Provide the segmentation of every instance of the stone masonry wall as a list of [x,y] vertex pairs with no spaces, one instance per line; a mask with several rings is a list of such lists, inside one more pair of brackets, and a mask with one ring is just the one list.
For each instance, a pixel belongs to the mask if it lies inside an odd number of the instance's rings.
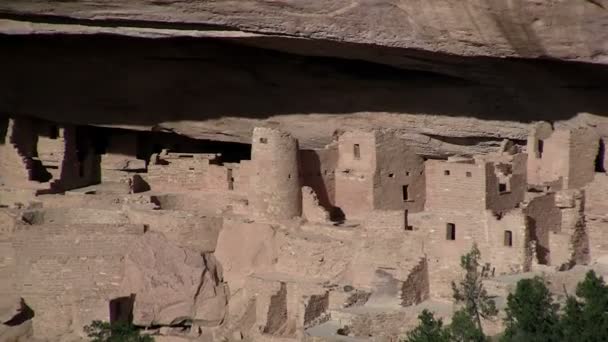
[[108,301],[114,297],[122,276],[122,259],[132,241],[144,232],[143,225],[111,225],[87,224],[83,225],[44,225],[32,226],[22,225],[17,227],[13,244],[16,253],[19,272],[16,281],[16,294],[22,296],[35,312],[34,329],[35,336],[48,338],[53,337],[55,333],[71,329],[77,331],[94,319],[109,320]]
[[374,209],[385,210],[389,210],[406,209],[411,212],[423,211],[425,198],[425,189],[424,160],[413,151],[404,141],[400,139],[391,131],[378,131],[376,138],[376,161],[374,181]]
[[338,150],[336,144],[332,144],[323,149],[305,150],[300,150],[300,169],[302,180],[302,185],[311,187],[315,192],[320,203],[325,209],[330,210],[335,206],[335,192],[336,184],[335,176],[338,160]]
[[450,162],[431,160],[425,162],[426,172],[426,197],[425,210],[486,210],[486,181],[490,166],[488,163],[477,164],[473,163]]
[[570,131],[569,167],[567,176],[565,179],[565,187],[568,189],[574,189],[583,187],[593,181],[595,173],[595,160],[599,151],[599,137],[593,129],[585,128],[580,128]]
[[249,200],[254,216],[279,219],[287,219],[301,215],[302,208],[301,201],[301,189],[299,172],[298,149],[298,141],[289,134],[270,128],[256,127],[253,132],[252,149],[252,173]]

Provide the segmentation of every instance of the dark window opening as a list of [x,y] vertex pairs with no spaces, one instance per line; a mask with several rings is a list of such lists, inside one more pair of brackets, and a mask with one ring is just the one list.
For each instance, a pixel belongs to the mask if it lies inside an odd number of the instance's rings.
[[410,172],[408,171],[406,171],[405,174],[406,176],[410,176]]
[[536,154],[537,158],[542,158],[542,155],[544,151],[544,141],[542,140],[538,140],[537,143],[537,149]]
[[408,201],[409,199],[409,186],[407,185],[403,185],[402,188],[402,195],[403,201]]
[[446,240],[450,240],[452,241],[456,240],[456,227],[454,223],[447,223],[446,226]]
[[394,178],[394,174],[393,173],[389,173],[388,177],[390,178]]
[[267,138],[262,137],[262,138],[259,139],[259,142],[263,144],[267,144]]
[[472,177],[472,173],[470,172],[466,172],[466,177]]
[[512,247],[512,232],[508,230],[507,229],[504,233],[504,246],[511,247]]
[[50,128],[49,134],[49,138],[52,139],[57,139],[59,136],[59,129],[57,125],[52,125]]
[[604,165],[605,159],[605,147],[604,140],[600,138],[599,143],[598,153],[595,160],[595,171],[598,172],[606,172]]
[[450,171],[448,170],[444,170],[444,175],[449,176],[450,175]]
[[508,188],[506,183],[499,183],[498,185],[498,189],[499,193],[506,193],[508,192]]
[[120,322],[125,323],[131,323],[133,319],[133,309],[135,296],[133,293],[131,296],[121,297],[115,298],[109,301],[109,317],[110,323],[116,323]]
[[194,158],[194,156],[192,155],[179,155],[178,158]]
[[234,185],[233,170],[231,169],[227,169],[227,176],[228,186],[228,190],[234,190]]
[[360,145],[358,144],[354,144],[353,149],[354,159],[359,160],[360,158]]
[[413,226],[409,225],[408,218],[408,210],[405,210],[404,213],[404,229],[407,231],[413,231]]

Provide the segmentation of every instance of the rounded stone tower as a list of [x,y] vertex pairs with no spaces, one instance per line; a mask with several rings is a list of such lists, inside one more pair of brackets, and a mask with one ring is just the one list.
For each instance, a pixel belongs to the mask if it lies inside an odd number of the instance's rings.
[[287,219],[301,215],[302,210],[301,197],[301,186],[299,176],[298,141],[289,134],[272,128],[256,127],[253,132],[251,157],[253,166],[251,181],[251,191],[249,200],[254,216],[275,219]]

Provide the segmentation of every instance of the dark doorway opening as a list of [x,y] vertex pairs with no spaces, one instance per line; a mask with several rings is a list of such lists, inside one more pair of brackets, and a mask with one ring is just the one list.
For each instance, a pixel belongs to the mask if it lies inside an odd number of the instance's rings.
[[446,240],[450,240],[452,241],[456,240],[456,227],[454,223],[447,223],[446,226]]
[[598,153],[595,160],[595,171],[598,172],[606,172],[604,164],[605,160],[605,144],[603,139],[599,139],[599,144]]
[[504,233],[504,246],[508,247],[512,247],[512,232],[508,230],[507,229]]
[[131,294],[130,296],[114,298],[109,303],[110,323],[112,324],[120,322],[123,323],[131,323],[133,319],[133,309],[135,298],[135,294]]

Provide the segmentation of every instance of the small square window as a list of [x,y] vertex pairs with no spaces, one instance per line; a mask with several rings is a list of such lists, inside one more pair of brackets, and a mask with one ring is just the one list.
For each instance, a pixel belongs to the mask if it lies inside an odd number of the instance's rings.
[[498,185],[498,189],[499,193],[506,193],[508,192],[508,188],[506,183],[499,183]]
[[410,176],[410,172],[408,171],[406,171],[405,174],[406,176]]
[[262,138],[259,139],[259,142],[263,144],[267,144],[267,138],[262,137]]
[[393,173],[389,173],[388,176],[390,178],[394,178],[394,174]]
[[472,177],[472,173],[470,172],[466,172],[466,177]]
[[450,175],[450,171],[448,170],[444,170],[444,175],[449,176]]

